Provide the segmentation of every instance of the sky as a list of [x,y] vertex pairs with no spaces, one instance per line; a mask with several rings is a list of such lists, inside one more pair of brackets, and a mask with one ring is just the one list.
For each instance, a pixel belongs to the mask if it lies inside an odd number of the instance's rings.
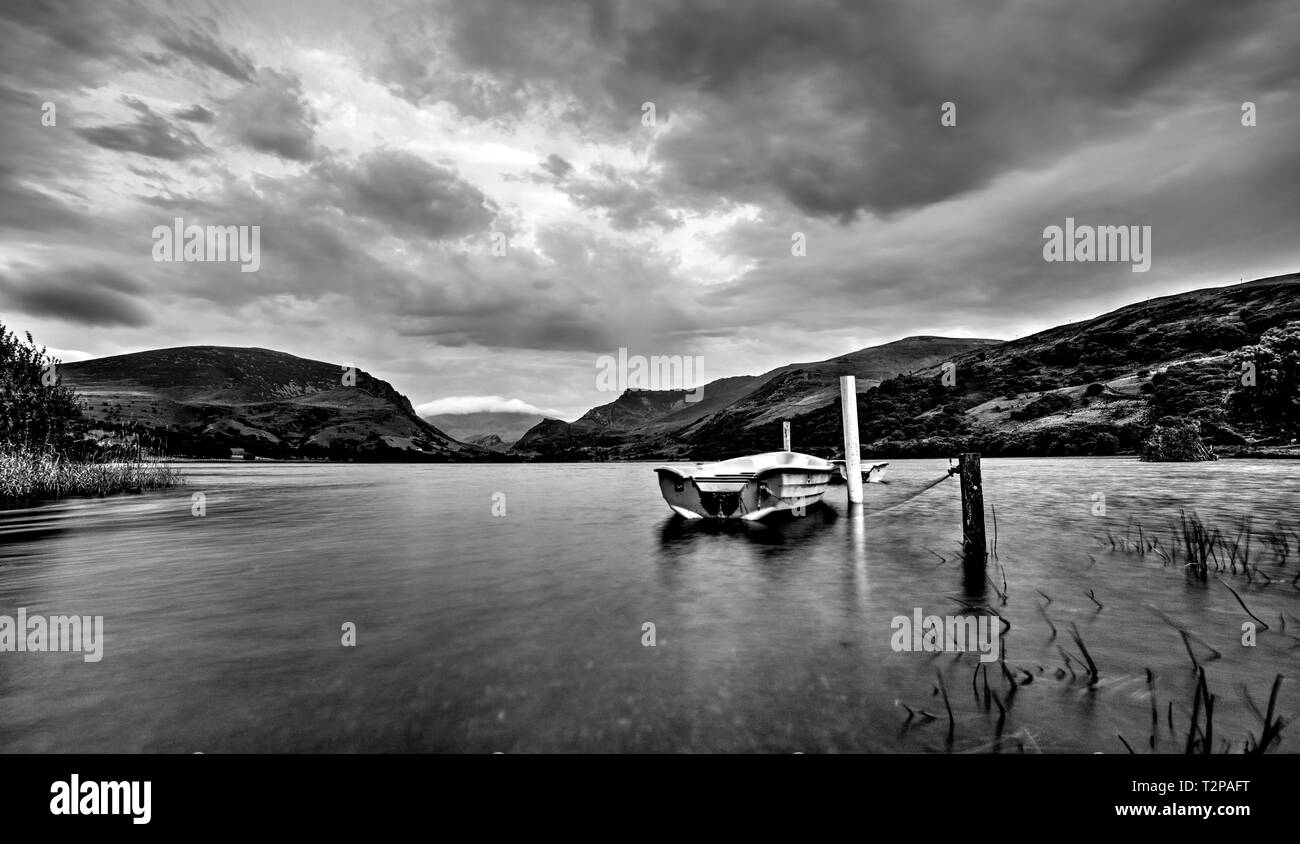
[[[390,382],[421,408],[534,410],[569,420],[616,397],[599,390],[602,356],[699,356],[705,380],[829,357],[911,335],[1012,338],[1152,297],[1300,270],[1300,5],[1287,0],[890,2],[505,0],[370,3],[353,1],[157,2],[0,3],[0,321],[70,360],[184,345],[256,346],[359,367]],[[1130,262],[1046,262],[1043,231],[1070,218],[1080,225],[1150,226],[1151,269],[1134,273]],[[260,227],[257,272],[230,261],[157,261],[155,228],[182,224]]]

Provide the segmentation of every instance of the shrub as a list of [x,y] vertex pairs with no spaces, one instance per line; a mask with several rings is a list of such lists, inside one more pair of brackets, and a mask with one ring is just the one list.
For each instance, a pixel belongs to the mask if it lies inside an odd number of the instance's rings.
[[1140,459],[1149,462],[1194,462],[1216,460],[1216,456],[1211,449],[1203,444],[1196,427],[1191,425],[1183,425],[1172,427],[1157,425],[1152,430],[1142,445]]

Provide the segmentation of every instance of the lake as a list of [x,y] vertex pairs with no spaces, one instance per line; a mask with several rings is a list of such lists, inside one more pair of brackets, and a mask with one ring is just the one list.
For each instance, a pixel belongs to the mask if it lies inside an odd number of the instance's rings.
[[[1180,628],[1206,671],[1216,748],[1238,751],[1261,724],[1244,695],[1263,711],[1275,674],[1288,674],[1277,703],[1281,715],[1300,712],[1296,667],[1300,641],[1300,537],[1292,536],[1286,561],[1265,534],[1300,527],[1300,465],[1280,459],[1152,466],[1130,458],[986,459],[983,467],[991,539],[996,508],[997,554],[983,578],[965,575],[960,558],[960,492],[955,478],[921,491],[947,471],[943,460],[894,460],[886,483],[865,486],[866,504],[852,508],[841,485],[805,516],[758,524],[684,522],[669,514],[649,464],[389,465],[296,463],[185,463],[183,489],[0,511],[0,614],[104,616],[103,659],[91,664],[75,653],[0,653],[0,752],[1126,752],[1120,734],[1137,752],[1154,750],[1183,751],[1197,679]],[[1137,553],[1137,526],[1167,549],[1171,523],[1185,507],[1235,536],[1241,516],[1252,515],[1251,574],[1194,581],[1155,551]],[[1001,640],[1014,687],[995,662],[984,673],[975,654],[897,652],[890,646],[894,616],[962,613],[964,607],[992,607],[1011,625]],[[1247,615],[1228,585],[1263,623],[1253,647],[1241,644]],[[1098,682],[1089,685],[1071,623],[1098,668]],[[355,647],[342,645],[344,623],[355,625]],[[203,493],[205,515],[192,514],[193,494]],[[1279,749],[1300,747],[1287,727]]]

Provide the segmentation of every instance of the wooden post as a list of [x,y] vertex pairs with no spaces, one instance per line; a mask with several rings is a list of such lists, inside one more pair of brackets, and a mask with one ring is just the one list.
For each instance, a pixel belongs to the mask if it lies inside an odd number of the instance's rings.
[[855,377],[850,375],[840,377],[843,432],[845,454],[845,469],[848,488],[848,499],[850,503],[861,503],[863,495]]
[[791,451],[791,425],[790,421],[782,421],[783,435],[783,450],[787,452]]
[[962,501],[963,551],[968,560],[983,561],[987,555],[987,546],[980,457],[979,453],[961,453],[959,457],[959,467]]

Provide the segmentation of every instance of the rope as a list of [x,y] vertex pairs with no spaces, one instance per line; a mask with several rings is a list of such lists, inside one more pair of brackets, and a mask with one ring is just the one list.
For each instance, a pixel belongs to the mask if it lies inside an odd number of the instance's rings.
[[[954,474],[954,469],[946,473],[902,500],[882,509],[871,511],[868,515],[874,515],[888,511],[907,503],[938,485]],[[772,493],[766,484],[760,484],[760,490],[769,497],[790,505],[795,506],[792,501]],[[742,512],[748,512],[744,509],[743,496],[741,502]]]
[[910,495],[906,498],[880,510],[875,510],[864,515],[876,515],[893,509],[909,502],[938,485],[951,476],[951,473],[946,473]]

